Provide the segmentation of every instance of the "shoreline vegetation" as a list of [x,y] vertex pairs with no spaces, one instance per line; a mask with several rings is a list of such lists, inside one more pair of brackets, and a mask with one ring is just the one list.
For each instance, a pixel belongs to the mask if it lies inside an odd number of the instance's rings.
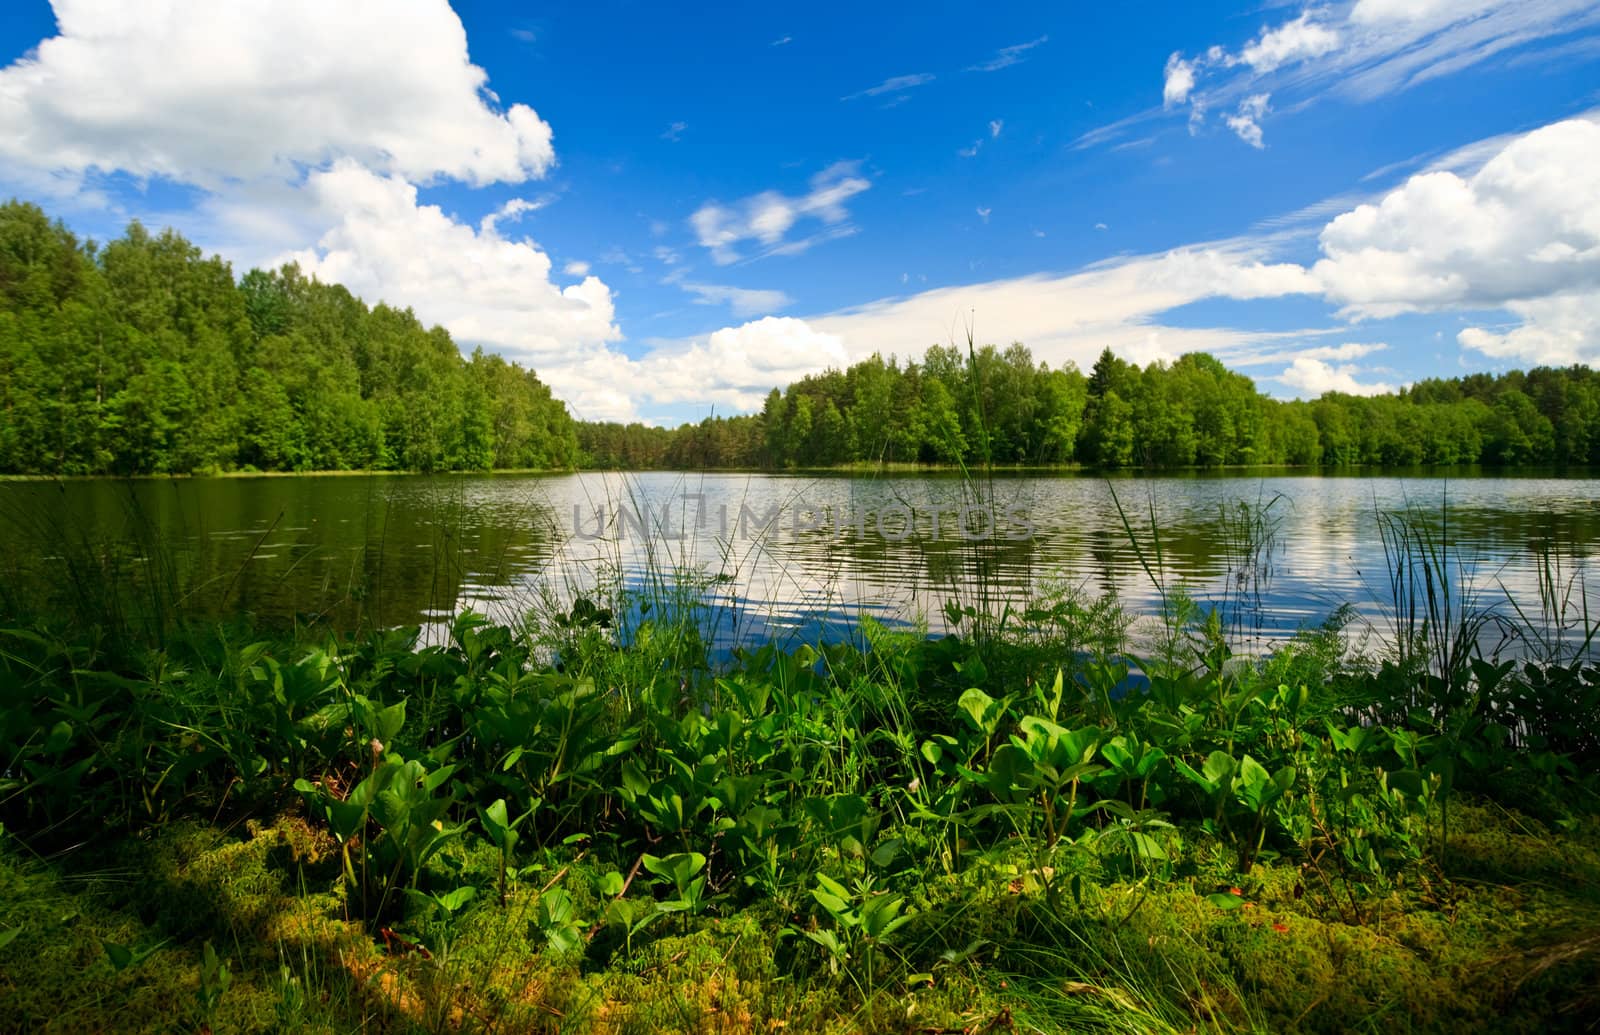
[[[1263,653],[1235,654],[1227,615],[1161,583],[1162,612],[1137,621],[1115,599],[1065,591],[999,610],[975,584],[946,604],[944,637],[862,621],[850,642],[746,644],[724,657],[707,643],[710,573],[652,569],[642,583],[604,576],[587,596],[536,595],[515,623],[460,612],[436,630],[194,620],[134,582],[80,578],[86,598],[41,609],[0,586],[0,1028],[11,1030],[414,1032],[1110,1032],[1583,1031],[1600,1005],[1600,628],[1581,594],[1555,577],[1509,611],[1454,592],[1461,565],[1426,514],[1384,516],[1388,598],[1365,620],[1346,608]],[[1244,505],[1233,545],[1246,584],[1271,535]],[[1162,567],[1159,529],[1136,530],[1124,514],[1125,532],[1153,580]]]
[[1104,350],[1088,372],[1036,362],[1025,345],[934,345],[921,358],[877,356],[770,391],[759,414],[710,417],[674,428],[577,420],[532,370],[475,347],[467,357],[443,327],[426,328],[411,310],[365,303],[342,287],[309,279],[293,266],[239,276],[170,229],[154,235],[136,222],[110,243],[82,242],[36,205],[12,200],[0,211],[0,474],[111,475],[403,470],[416,472],[585,469],[810,470],[886,464],[943,465],[956,469],[1077,466],[1098,471],[1228,469],[1283,465],[1328,471],[1370,467],[1600,465],[1600,374],[1580,366],[1423,380],[1394,394],[1283,401],[1260,394],[1252,380],[1203,352],[1140,368]]
[[1323,477],[1400,476],[1438,478],[1463,477],[1525,477],[1529,476],[1592,477],[1600,464],[1532,464],[1500,469],[1477,464],[1387,466],[1380,464],[1331,468],[1314,465],[1270,464],[1241,464],[1209,467],[1135,468],[1108,470],[1080,464],[994,463],[977,472],[964,465],[947,463],[853,461],[830,466],[771,469],[756,467],[664,468],[561,467],[426,471],[394,468],[336,470],[173,472],[114,475],[98,474],[0,474],[0,484],[67,481],[229,479],[324,477],[487,477],[554,476],[570,474],[621,474],[736,475],[845,477],[898,474],[964,478],[981,473],[1004,477],[1034,475],[1066,475],[1105,479],[1160,477],[1253,475],[1303,475]]

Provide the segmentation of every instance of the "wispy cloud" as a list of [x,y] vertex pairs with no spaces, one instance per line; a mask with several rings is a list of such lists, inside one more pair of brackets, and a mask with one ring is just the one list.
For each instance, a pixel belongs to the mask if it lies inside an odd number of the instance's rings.
[[662,139],[672,142],[678,142],[688,127],[687,123],[682,121],[673,121],[664,132],[660,135]]
[[734,316],[745,317],[768,315],[793,305],[793,299],[782,290],[751,289],[683,281],[678,284],[682,289],[696,296],[696,304],[709,305],[726,304]]
[[524,214],[540,210],[555,201],[555,196],[550,193],[530,199],[518,197],[510,199],[493,212],[483,217],[480,223],[480,233],[493,234],[497,232],[497,224],[503,221],[517,222]]
[[786,45],[793,41],[793,37],[790,35],[785,35],[768,43],[770,47],[778,47]]
[[999,49],[990,60],[966,67],[965,71],[974,72],[994,72],[1020,63],[1026,60],[1029,51],[1040,46],[1048,41],[1048,36],[1042,36],[1033,40]]
[[936,77],[930,73],[918,73],[891,77],[876,85],[841,98],[842,102],[889,93],[895,93],[919,87],[933,81]]
[[767,247],[761,255],[792,254],[799,242],[786,241],[787,233],[802,219],[815,219],[835,229],[849,218],[843,203],[871,187],[871,182],[859,175],[857,162],[839,162],[811,177],[809,192],[794,197],[774,190],[765,191],[728,204],[708,200],[689,219],[699,243],[710,251],[714,262],[724,265],[738,261],[742,257],[735,246],[744,241],[753,240]]
[[[1591,35],[1600,24],[1600,7],[1591,0],[1357,0],[1355,4],[1306,8],[1293,18],[1267,25],[1235,52],[1215,45],[1192,55],[1176,51],[1168,57],[1162,75],[1163,110],[1186,108],[1192,129],[1203,125],[1208,111],[1225,111],[1269,93],[1289,96],[1291,111],[1331,92],[1362,103],[1384,98],[1424,82],[1451,75],[1508,53],[1515,62],[1582,55],[1600,46]],[[1241,108],[1222,118],[1225,125],[1251,146],[1262,147],[1259,116]],[[1080,137],[1080,144],[1091,145],[1116,137],[1124,126],[1152,115],[1147,112]]]
[[[1078,150],[1115,143],[1140,124],[1182,109],[1193,132],[1204,128],[1209,112],[1230,111],[1251,96],[1268,93],[1286,100],[1283,110],[1291,113],[1329,94],[1368,103],[1506,55],[1507,63],[1572,59],[1600,48],[1600,7],[1591,0],[1358,0],[1354,4],[1307,8],[1291,19],[1265,26],[1236,52],[1216,44],[1191,55],[1174,51],[1162,69],[1162,103],[1080,135],[1071,146]],[[1222,119],[1233,131],[1237,113]],[[1240,137],[1253,144],[1254,134],[1248,130]]]

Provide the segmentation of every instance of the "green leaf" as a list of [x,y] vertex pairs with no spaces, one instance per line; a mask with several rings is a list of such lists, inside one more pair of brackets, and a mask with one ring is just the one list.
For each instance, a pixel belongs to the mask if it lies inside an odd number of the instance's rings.
[[1001,707],[1000,703],[980,688],[972,687],[963,692],[957,703],[960,710],[977,732],[992,736],[996,728]]

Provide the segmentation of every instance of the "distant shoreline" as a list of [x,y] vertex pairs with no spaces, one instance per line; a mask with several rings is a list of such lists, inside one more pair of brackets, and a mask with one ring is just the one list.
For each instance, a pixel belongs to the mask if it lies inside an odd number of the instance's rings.
[[1333,477],[1412,474],[1417,476],[1510,477],[1545,476],[1568,477],[1600,477],[1600,469],[1590,465],[1529,465],[1507,466],[1475,465],[1350,465],[1338,466],[1273,464],[1130,468],[1098,468],[1077,464],[995,464],[987,467],[899,462],[874,463],[854,462],[826,467],[759,468],[739,467],[696,468],[680,467],[638,468],[593,467],[431,471],[380,469],[289,471],[225,471],[202,473],[87,474],[0,474],[0,484],[105,481],[187,481],[356,477],[453,477],[557,476],[571,474],[681,474],[685,475],[842,476],[882,474],[942,476],[957,475],[1076,475],[1124,479],[1169,476],[1285,473]]

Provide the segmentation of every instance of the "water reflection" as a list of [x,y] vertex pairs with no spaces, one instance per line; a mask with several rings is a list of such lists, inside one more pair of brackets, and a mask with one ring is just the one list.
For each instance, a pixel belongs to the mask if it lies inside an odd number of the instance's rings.
[[313,615],[341,625],[430,623],[469,606],[503,620],[613,585],[644,588],[665,571],[702,572],[713,635],[719,644],[777,636],[839,636],[867,613],[890,623],[923,620],[938,632],[950,598],[996,608],[1065,584],[1092,596],[1115,592],[1130,610],[1149,614],[1162,606],[1158,583],[1222,608],[1241,635],[1271,642],[1347,603],[1376,616],[1390,592],[1379,517],[1406,508],[1441,529],[1464,564],[1465,590],[1537,610],[1542,557],[1568,580],[1573,595],[1598,588],[1590,563],[1600,537],[1600,481],[1577,477],[1310,476],[1125,478],[1005,477],[975,485],[958,478],[585,473],[547,476],[364,476],[0,484],[0,513],[12,586],[62,584],[75,557],[118,555],[117,578],[165,585],[185,609],[218,616],[243,609],[266,619]]

